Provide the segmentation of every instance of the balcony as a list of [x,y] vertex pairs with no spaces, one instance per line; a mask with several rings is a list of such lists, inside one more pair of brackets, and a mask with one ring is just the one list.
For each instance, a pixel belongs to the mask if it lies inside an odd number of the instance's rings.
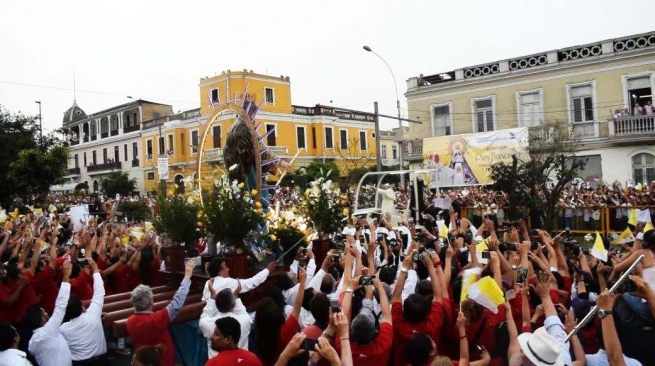
[[203,161],[208,162],[214,162],[222,160],[223,154],[223,152],[221,148],[211,148],[213,149],[208,149],[204,150],[203,159]]
[[115,136],[118,135],[119,132],[117,128],[116,130],[111,130],[110,132],[111,136]]
[[80,175],[80,168],[78,167],[74,168],[72,168],[68,169],[68,175]]
[[140,125],[139,124],[135,124],[133,125],[127,126],[123,128],[123,132],[126,133],[137,131],[140,129]]
[[132,167],[139,167],[139,159],[135,159],[133,160],[132,161]]
[[268,146],[268,153],[272,155],[278,156],[282,155],[288,155],[289,151],[288,147],[286,146]]
[[422,161],[423,149],[423,141],[420,139],[413,140],[406,140],[402,142],[403,150],[403,161]]
[[87,172],[89,173],[108,170],[120,170],[122,167],[121,162],[111,162],[107,163],[92,165],[87,166]]
[[84,136],[83,139],[83,141],[84,143],[89,142],[89,138],[88,136]]
[[655,120],[654,116],[636,116],[613,119],[604,121],[554,125],[550,125],[530,127],[529,132],[529,141],[530,145],[535,145],[546,142],[561,141],[572,139],[577,141],[592,142],[596,141],[601,142],[605,142],[616,145],[627,144],[642,141],[651,141],[655,136]]
[[97,140],[97,135],[91,135],[91,141],[93,141]]
[[648,138],[652,138],[655,133],[655,116],[636,116],[634,117],[624,117],[611,120],[607,122],[608,126],[608,134],[610,138],[617,139],[623,139],[627,138],[631,139]]
[[103,132],[105,133],[101,133],[101,138],[105,138],[109,137],[109,133],[107,132]]

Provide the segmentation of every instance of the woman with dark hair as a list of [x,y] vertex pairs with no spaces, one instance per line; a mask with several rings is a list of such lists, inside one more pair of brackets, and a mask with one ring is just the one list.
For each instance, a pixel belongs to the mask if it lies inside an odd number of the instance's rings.
[[292,311],[285,322],[283,309],[282,305],[278,303],[269,297],[262,299],[257,306],[254,324],[255,330],[254,337],[257,347],[256,353],[264,365],[273,365],[280,354],[296,333],[300,332],[300,325],[298,320],[305,290],[306,276],[306,271],[299,266],[298,280],[299,278],[299,287]]
[[163,344],[158,344],[154,346],[142,346],[137,349],[134,353],[132,360],[132,365],[137,366],[161,366],[160,356],[164,353],[165,348]]

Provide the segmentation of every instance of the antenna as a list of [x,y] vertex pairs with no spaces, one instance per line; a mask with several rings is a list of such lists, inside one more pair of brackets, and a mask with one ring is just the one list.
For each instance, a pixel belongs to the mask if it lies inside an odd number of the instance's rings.
[[74,101],[76,104],[76,72],[74,67],[74,84],[73,88],[74,96]]

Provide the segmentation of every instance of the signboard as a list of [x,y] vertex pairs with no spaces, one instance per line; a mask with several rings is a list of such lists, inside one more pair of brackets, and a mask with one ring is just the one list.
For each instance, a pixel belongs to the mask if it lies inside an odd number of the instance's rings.
[[73,224],[74,231],[78,231],[80,230],[89,223],[89,204],[84,204],[86,205],[82,205],[74,206],[70,207],[69,215]]
[[512,163],[512,155],[517,155],[518,159],[527,158],[528,136],[528,129],[524,127],[496,131],[450,136],[427,138],[423,140],[423,156],[425,169],[432,169],[436,171],[423,176],[424,180],[429,183],[429,188],[488,184],[492,183],[488,170],[491,165],[499,162]]
[[159,157],[158,160],[158,171],[159,179],[162,180],[168,180],[169,169],[168,164],[168,157]]

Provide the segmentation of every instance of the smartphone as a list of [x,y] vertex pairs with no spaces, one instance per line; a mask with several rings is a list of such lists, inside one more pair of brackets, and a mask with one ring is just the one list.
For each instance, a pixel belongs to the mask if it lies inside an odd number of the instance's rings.
[[490,256],[490,251],[488,250],[483,250],[481,253],[481,257],[484,259],[488,259],[492,258]]
[[300,349],[310,351],[315,351],[315,347],[318,343],[318,341],[319,340],[315,339],[306,338],[303,342]]
[[362,276],[359,281],[359,284],[363,286],[370,285],[372,284],[372,280],[373,276]]
[[330,302],[330,306],[333,314],[335,314],[341,312],[340,306],[338,300],[331,300]]
[[527,267],[519,266],[517,271],[517,278],[516,282],[519,286],[523,286],[525,283],[527,279],[528,272],[528,268]]

